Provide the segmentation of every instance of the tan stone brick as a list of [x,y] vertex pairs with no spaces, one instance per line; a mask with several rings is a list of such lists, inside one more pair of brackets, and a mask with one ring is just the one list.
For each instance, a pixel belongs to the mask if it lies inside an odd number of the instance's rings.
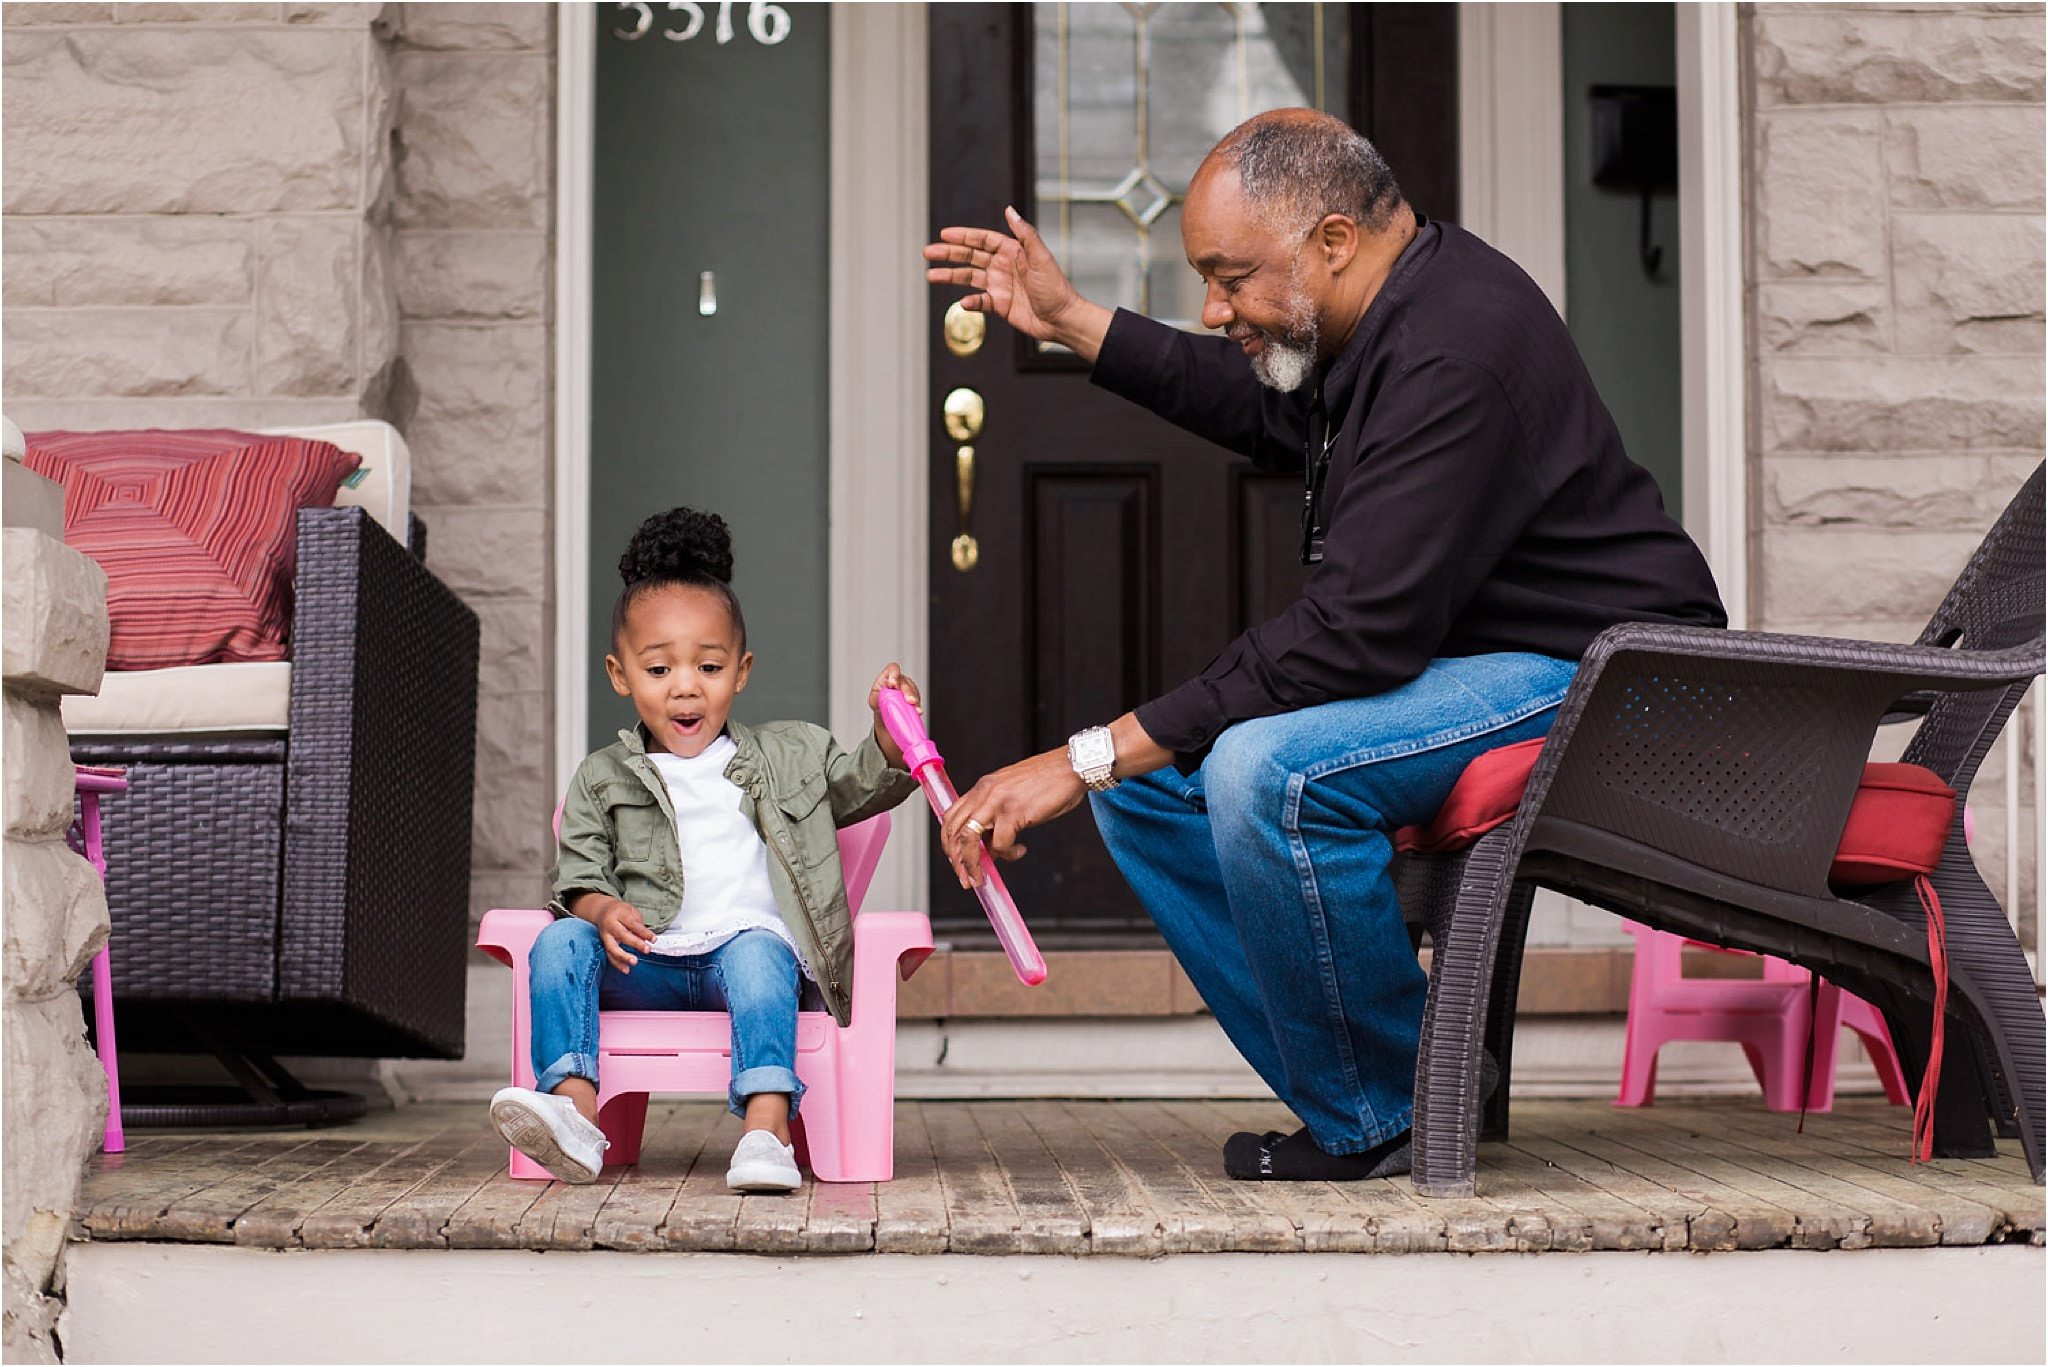
[[0,100],[7,131],[4,206],[8,213],[148,213],[317,212],[355,207],[362,184],[364,33],[335,29],[23,30],[6,42]]
[[4,244],[4,301],[7,306],[245,305],[252,293],[253,226],[250,222],[209,218],[156,217],[123,219],[91,219],[18,217],[7,220],[0,242]]
[[9,398],[6,413],[26,431],[58,429],[81,430],[120,430],[153,427],[206,427],[261,428],[291,426],[315,426],[364,416],[361,407],[353,397],[275,398],[187,396],[159,397]]
[[1925,623],[1981,539],[1980,532],[1895,529],[1765,527],[1762,538],[1764,610],[1772,620],[1795,618],[1825,622],[1836,619],[1879,620],[1889,618],[1917,625]]
[[544,504],[549,497],[547,463],[548,335],[542,325],[483,326],[409,323],[403,330],[403,349],[420,392],[419,407],[405,429],[413,451],[415,497],[436,504]]
[[246,309],[152,309],[30,310],[14,308],[0,317],[5,343],[4,384],[11,401],[13,396],[125,396],[223,395],[247,392],[250,366],[250,316]]
[[545,603],[538,597],[531,599],[479,599],[472,605],[480,621],[480,674],[487,689],[504,692],[543,693],[551,685],[546,666],[548,646]]
[[5,893],[4,958],[8,997],[30,1002],[66,993],[107,938],[109,923],[104,889],[93,866],[59,839],[23,840],[10,836],[6,839],[4,878]]
[[1898,310],[1896,345],[1898,351],[2040,353],[2043,344],[2044,280],[2048,280],[2048,251],[2044,251],[2044,219],[2033,214],[1898,214],[1893,221],[1894,292]]
[[402,5],[401,40],[405,46],[419,49],[465,51],[490,50],[548,50],[552,45],[556,14],[554,6],[528,3],[409,3]]
[[275,219],[264,224],[260,240],[259,307],[256,323],[258,393],[295,396],[349,393],[357,379],[355,318],[360,290],[358,255],[363,226],[349,216]]
[[404,315],[410,319],[481,321],[541,319],[547,311],[549,248],[546,233],[534,231],[408,231],[397,234],[398,296]]
[[59,710],[51,700],[9,690],[5,694],[4,731],[4,756],[5,828],[7,836],[23,839],[59,838],[69,826],[73,813],[74,771]]
[[399,54],[394,65],[405,101],[398,135],[403,148],[396,167],[396,222],[402,227],[546,229],[549,217],[547,197],[550,140],[552,135],[549,59],[538,55],[409,52]]
[[1886,272],[1884,183],[1882,172],[1882,118],[1876,111],[1783,111],[1762,116],[1758,175],[1757,224],[1762,273],[1766,278],[1816,276],[1879,279]]
[[380,225],[366,225],[361,242],[363,269],[359,285],[360,371],[357,389],[366,391],[397,363],[401,353],[401,321],[396,288],[392,233]]
[[283,21],[289,24],[367,27],[380,18],[380,13],[393,7],[378,0],[341,0],[335,3],[286,3],[283,7]]
[[545,693],[485,694],[479,700],[473,863],[481,866],[512,871],[545,871],[553,862],[552,813],[560,795],[550,791],[550,711]]
[[358,205],[367,219],[388,233],[395,190],[396,123],[401,97],[390,45],[380,37],[381,25],[372,29],[365,72],[364,99],[367,106],[365,120],[368,131],[368,154],[364,159],[364,182]]
[[1762,437],[1765,451],[1948,451],[1993,448],[2012,450],[2040,449],[2043,439],[2043,367],[2039,359],[1995,357],[1872,357],[1858,358],[1783,357],[1761,368]]
[[105,1076],[85,1042],[80,1000],[69,991],[39,1002],[5,1001],[4,1068],[0,1068],[7,1147],[6,1181],[3,1188],[7,1272],[38,1292],[48,1290],[66,1239],[86,1159],[98,1145],[107,1103]]
[[444,582],[468,599],[543,596],[552,590],[547,573],[549,538],[547,515],[541,508],[471,508],[415,504],[414,510],[429,526],[428,565]]
[[1894,109],[1886,114],[1886,158],[1891,202],[1902,208],[2040,209],[2044,204],[2044,113],[2040,105]]
[[4,593],[4,662],[0,668],[10,689],[23,688],[53,696],[62,693],[96,693],[100,685],[108,643],[105,572],[89,557],[40,532],[25,528],[6,528],[0,532],[0,545],[4,545],[4,575],[0,575],[0,593]]
[[113,22],[117,24],[159,24],[182,23],[227,24],[276,24],[280,19],[279,5],[267,3],[237,3],[232,0],[219,0],[179,3],[174,0],[147,0],[143,3],[118,0],[113,9]]
[[0,23],[7,27],[24,27],[42,25],[77,26],[112,22],[112,3],[86,3],[82,0],[65,0],[59,3],[7,3],[0,6]]
[[1951,452],[1876,457],[1783,455],[1772,458],[1761,467],[1766,523],[1810,526],[1845,525],[1985,531],[1995,521],[2038,461],[2038,456]]
[[1770,351],[1817,355],[1864,354],[1889,350],[1891,326],[1890,292],[1884,284],[1825,280],[1766,283],[1757,289],[1758,328],[1764,344]]
[[2041,101],[2043,95],[2044,41],[2040,15],[1975,13],[1961,7],[1915,12],[1875,12],[1836,6],[1814,6],[1791,10],[1760,12],[1754,19],[1754,58],[1758,105],[1978,101]]
[[[470,889],[470,923],[473,931],[487,911],[502,908],[520,909],[545,907],[552,894],[548,872],[508,871],[479,867],[472,873]],[[509,976],[498,983],[497,991],[509,990]]]

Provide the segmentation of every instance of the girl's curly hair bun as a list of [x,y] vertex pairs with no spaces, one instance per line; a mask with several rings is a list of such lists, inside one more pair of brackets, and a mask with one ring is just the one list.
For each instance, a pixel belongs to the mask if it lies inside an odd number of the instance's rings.
[[647,581],[677,581],[686,583],[706,578],[729,585],[734,569],[731,534],[724,520],[716,515],[681,506],[649,518],[636,530],[618,564],[622,580],[628,588]]
[[612,627],[613,641],[619,640],[634,600],[665,587],[678,585],[711,591],[724,598],[743,652],[746,640],[745,619],[731,581],[734,569],[731,532],[721,516],[680,506],[646,519],[633,535],[618,564],[624,586],[615,604]]

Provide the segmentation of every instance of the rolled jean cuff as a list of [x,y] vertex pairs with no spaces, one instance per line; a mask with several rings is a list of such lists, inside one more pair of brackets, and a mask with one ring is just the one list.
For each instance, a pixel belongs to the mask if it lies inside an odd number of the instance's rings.
[[792,1069],[778,1066],[755,1066],[734,1075],[729,1090],[729,1108],[734,1115],[743,1115],[746,1100],[754,1095],[766,1093],[787,1093],[790,1097],[790,1115],[796,1116],[805,1088]]
[[549,1093],[569,1077],[580,1077],[596,1085],[598,1080],[597,1058],[593,1055],[570,1053],[562,1056],[537,1076],[533,1089],[542,1093]]

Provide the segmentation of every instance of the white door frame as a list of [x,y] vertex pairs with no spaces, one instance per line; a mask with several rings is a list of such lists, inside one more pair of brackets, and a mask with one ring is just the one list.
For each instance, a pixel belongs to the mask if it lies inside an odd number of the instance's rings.
[[558,8],[557,54],[555,322],[555,420],[553,534],[554,703],[552,792],[559,797],[584,755],[588,710],[587,686],[592,320],[596,28],[591,4],[565,3]]
[[[915,252],[926,230],[926,16],[924,4],[831,5],[829,724],[845,740],[865,728],[864,689],[881,663],[897,658],[917,678],[928,679],[927,303]],[[1711,3],[1677,6],[1680,125],[1685,523],[1706,552],[1736,626],[1746,621],[1748,583],[1740,98],[1735,6]],[[586,5],[564,4],[558,22],[555,476],[555,786],[558,790],[583,756],[587,695],[590,304],[596,32]],[[1558,4],[1460,5],[1462,222],[1520,260],[1561,309],[1564,295],[1563,150]],[[928,823],[904,811],[874,889],[880,906],[923,906]]]
[[[1683,523],[1709,560],[1734,627],[1747,624],[1748,569],[1740,78],[1735,7],[1731,2],[1676,5],[1680,156]],[[1465,4],[1459,11],[1461,223],[1521,264],[1565,314],[1565,239],[1561,6],[1555,3]]]
[[1561,12],[1559,3],[1462,4],[1458,12],[1460,224],[1517,262],[1543,290],[1561,317],[1566,312],[1566,283]]
[[[896,659],[919,681],[928,679],[925,291],[916,253],[926,228],[926,18],[923,4],[831,5],[831,73],[828,649],[829,724],[843,741],[853,741],[870,725],[865,691],[882,664]],[[596,30],[588,4],[561,5],[558,20],[554,554],[554,789],[559,792],[584,755],[588,694],[591,308]],[[929,823],[920,809],[903,810],[870,894],[876,906],[922,907]]]
[[1746,355],[1741,97],[1737,10],[1733,3],[1717,2],[1676,6],[1677,68],[1680,159],[1680,257],[1684,523],[1709,560],[1733,628],[1748,625],[1749,563],[1746,397]]

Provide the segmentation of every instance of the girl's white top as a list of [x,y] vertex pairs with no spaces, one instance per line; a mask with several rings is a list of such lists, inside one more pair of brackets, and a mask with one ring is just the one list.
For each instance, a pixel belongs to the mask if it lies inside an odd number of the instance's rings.
[[721,735],[698,756],[686,758],[663,752],[649,752],[671,800],[684,872],[684,898],[676,917],[655,937],[653,953],[665,955],[707,954],[745,930],[760,928],[775,933],[789,945],[806,977],[814,977],[778,911],[769,879],[767,848],[754,824],[741,815],[743,792],[724,773],[737,748],[730,736]]

